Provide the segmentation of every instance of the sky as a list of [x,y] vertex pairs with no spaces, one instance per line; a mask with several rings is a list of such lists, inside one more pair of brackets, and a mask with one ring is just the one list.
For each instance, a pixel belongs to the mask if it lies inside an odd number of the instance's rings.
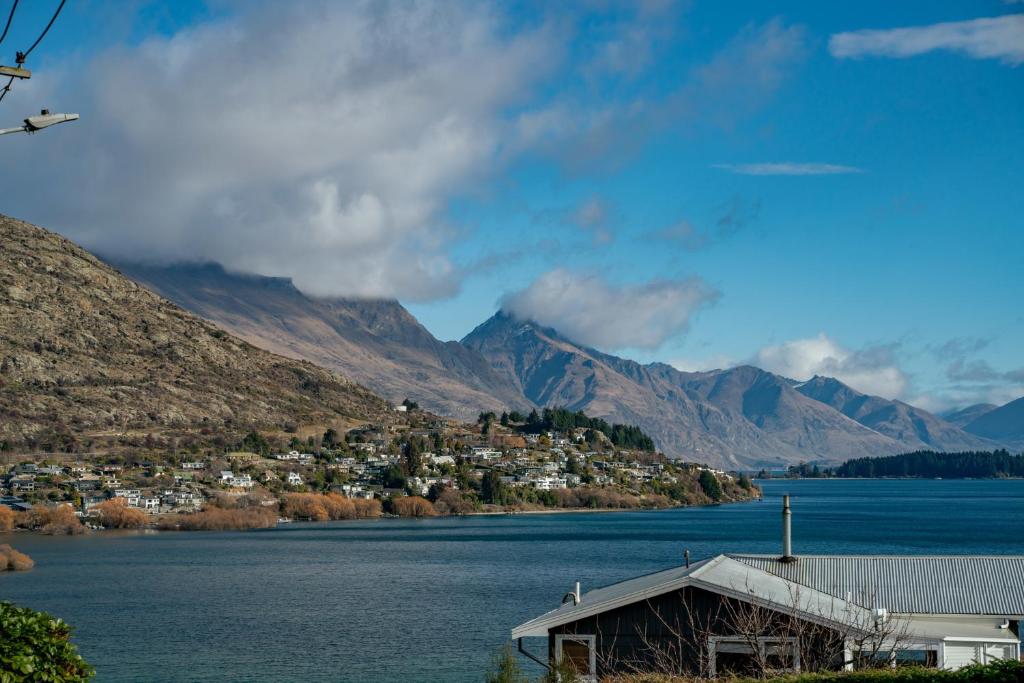
[[[695,371],[751,363],[802,381],[817,373],[835,376],[860,390],[938,411],[980,402],[1005,403],[1024,392],[1024,2],[967,2],[584,2],[576,3],[196,2],[69,0],[52,29],[26,62],[33,79],[15,83],[1,104],[8,126],[41,108],[82,114],[80,120],[35,134],[4,136],[4,213],[50,228],[103,255],[153,262],[216,261],[233,270],[289,277],[311,296],[397,297],[440,339],[459,339],[500,308],[555,328],[581,343],[637,360]],[[5,65],[36,39],[58,2],[35,0],[19,5],[0,51]]]

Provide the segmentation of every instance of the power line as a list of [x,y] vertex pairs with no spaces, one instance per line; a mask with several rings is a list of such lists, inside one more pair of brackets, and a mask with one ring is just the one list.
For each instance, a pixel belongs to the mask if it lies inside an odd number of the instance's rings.
[[61,0],[59,5],[54,14],[40,35],[27,51],[19,54],[19,63],[23,63],[24,61],[38,45],[48,32],[57,18],[65,4],[66,0]]
[[8,32],[12,22],[15,11],[17,8],[19,0],[14,0],[13,4],[11,9],[5,26],[2,34],[0,34],[0,43],[2,43],[6,36]]
[[[20,70],[26,59],[35,49],[47,34],[59,15],[67,0],[61,0],[53,15],[41,33],[26,51],[16,53],[16,62]],[[12,21],[14,13],[18,5],[18,0],[14,0],[7,22],[3,32],[0,36],[0,43],[6,37]],[[5,86],[0,91],[0,101],[1,103],[10,90],[15,76],[12,75]],[[22,77],[28,77],[28,72],[25,71]],[[9,69],[6,73],[12,73]]]

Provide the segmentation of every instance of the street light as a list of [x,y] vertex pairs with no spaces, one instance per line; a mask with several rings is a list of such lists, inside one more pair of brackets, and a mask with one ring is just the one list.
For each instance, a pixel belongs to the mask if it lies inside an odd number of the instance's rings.
[[79,115],[74,113],[70,114],[51,114],[48,109],[43,109],[39,115],[26,118],[22,126],[17,127],[0,129],[0,135],[24,132],[29,133],[33,133],[45,128],[61,123],[79,119]]

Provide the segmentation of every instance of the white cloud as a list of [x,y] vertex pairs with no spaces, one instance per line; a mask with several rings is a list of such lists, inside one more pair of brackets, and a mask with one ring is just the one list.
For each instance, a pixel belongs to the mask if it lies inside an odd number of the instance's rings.
[[729,356],[718,354],[703,359],[681,358],[670,360],[669,364],[678,370],[685,372],[703,372],[713,370],[726,369],[736,366],[737,362]]
[[612,209],[606,201],[596,195],[581,202],[572,212],[570,218],[571,222],[581,229],[591,233],[595,244],[605,244],[613,241],[613,234],[610,227],[610,223],[612,215]]
[[1004,16],[905,28],[874,30],[862,30],[831,35],[829,43],[830,53],[837,58],[858,58],[869,56],[904,58],[939,50],[959,52],[976,59],[998,59],[1008,65],[1016,66],[1024,62],[1024,13]]
[[656,280],[647,283],[619,286],[611,285],[597,275],[578,274],[560,268],[544,274],[523,290],[503,296],[502,309],[518,318],[530,320],[554,328],[577,343],[607,350],[626,348],[656,349],[672,337],[685,331],[694,312],[717,298],[718,294],[700,279]]
[[39,136],[5,146],[5,210],[58,230],[95,250],[121,258],[161,260],[216,260],[233,269],[292,277],[308,293],[429,299],[454,294],[462,275],[447,255],[454,231],[444,220],[449,198],[487,177],[495,166],[516,109],[559,60],[559,40],[545,28],[509,32],[503,18],[485,5],[352,2],[282,3],[238,4],[240,15],[130,47],[113,49],[73,72],[36,72],[37,79],[52,83],[49,92],[20,88],[19,110],[68,103],[67,109],[83,113],[72,134]]
[[891,347],[878,347],[857,351],[846,349],[822,332],[816,337],[795,340],[760,349],[752,362],[759,367],[796,380],[806,380],[815,375],[820,375],[833,377],[862,392],[887,398],[896,398],[902,395],[907,385],[907,376],[895,365]]
[[737,174],[765,176],[774,175],[801,176],[814,175],[827,175],[861,173],[862,169],[850,166],[824,163],[767,162],[763,163],[731,164],[713,164],[714,168],[726,170]]

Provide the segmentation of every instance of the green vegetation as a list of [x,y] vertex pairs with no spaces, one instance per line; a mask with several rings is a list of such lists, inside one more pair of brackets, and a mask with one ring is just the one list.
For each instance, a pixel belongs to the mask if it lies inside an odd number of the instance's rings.
[[[724,679],[732,683],[762,683],[767,680],[773,683],[1019,683],[1024,680],[1024,662],[1007,660],[984,665],[975,665],[952,671],[916,666],[874,669],[846,672],[820,672],[767,678],[742,678]],[[634,674],[606,679],[608,683],[696,683],[698,679],[650,674]]]
[[[591,418],[581,411],[572,411],[562,408],[545,408],[541,414],[534,409],[523,421],[522,431],[533,433],[551,430],[564,432],[582,428],[602,433],[615,447],[648,451],[655,451],[654,441],[638,427],[631,425],[611,424],[600,418]],[[508,420],[515,422],[515,417],[523,417],[517,413],[511,413]]]
[[[815,464],[802,463],[788,467],[787,476],[791,478],[879,478],[884,477],[907,478],[991,478],[1024,477],[1024,454],[1014,455],[1003,448],[992,452],[978,451],[947,453],[925,450],[890,456],[866,457],[851,459],[834,468],[822,468]],[[758,478],[770,478],[763,469]]]
[[77,649],[70,641],[71,628],[60,619],[6,602],[0,602],[0,661],[0,683],[16,683],[33,681],[45,681],[55,683],[69,683],[90,680],[95,674],[94,669],[78,654]]
[[894,456],[848,460],[834,470],[834,477],[913,477],[975,478],[1024,477],[1024,455],[1011,455],[1007,450],[997,450],[993,452],[976,452],[942,453],[931,451],[920,451]]
[[723,493],[721,486],[716,476],[710,470],[701,470],[698,480],[702,490],[712,501],[720,501]]

